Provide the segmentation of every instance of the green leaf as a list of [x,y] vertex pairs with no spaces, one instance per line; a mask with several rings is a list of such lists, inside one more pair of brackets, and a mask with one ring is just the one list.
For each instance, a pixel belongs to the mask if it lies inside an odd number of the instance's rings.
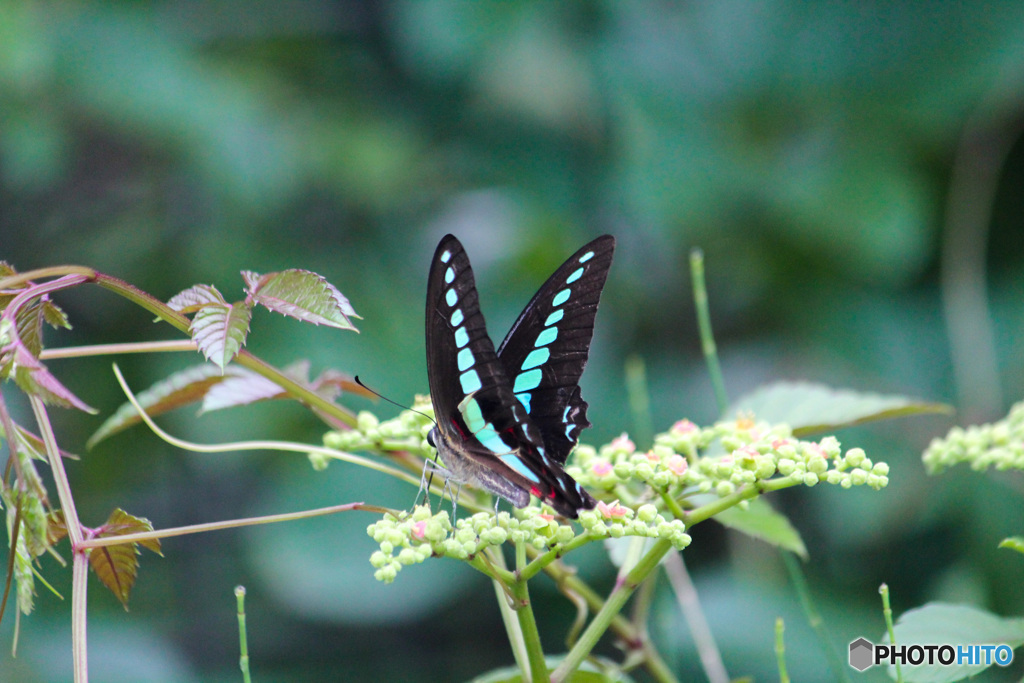
[[944,404],[927,402],[898,395],[885,395],[833,388],[820,384],[801,382],[778,382],[757,389],[734,404],[727,414],[734,416],[741,413],[753,413],[756,418],[775,423],[787,423],[794,429],[794,436],[801,437],[815,433],[830,432],[840,428],[878,420],[932,413],[951,413],[953,408]]
[[347,299],[323,277],[307,270],[291,269],[262,275],[249,271],[243,271],[242,276],[246,283],[248,295],[256,302],[273,311],[307,322],[357,331],[350,317],[360,318]]
[[[932,603],[907,611],[899,619],[895,627],[896,644],[965,644],[1006,644],[1015,649],[1024,643],[1024,618],[1003,618],[970,606]],[[958,680],[978,674],[989,665],[962,665],[942,666],[937,663],[935,665],[903,666],[902,670],[905,680],[920,683],[941,683]]]
[[168,306],[175,310],[185,314],[191,314],[210,304],[226,304],[227,302],[215,287],[211,285],[195,285],[177,294],[168,301]]
[[251,310],[243,301],[232,304],[207,304],[195,312],[190,328],[193,339],[206,358],[216,364],[223,370],[245,344],[251,317]]
[[1024,537],[1018,536],[1008,537],[1001,541],[998,547],[1001,548],[1008,548],[1024,554]]
[[[138,575],[139,544],[162,556],[159,539],[150,539],[145,541],[93,548],[89,553],[89,563],[96,575],[115,595],[127,611],[130,594]],[[106,538],[144,532],[153,530],[152,524],[146,519],[135,517],[119,508],[113,511],[105,524],[89,536],[93,538]]]
[[715,515],[714,519],[727,527],[781,548],[794,552],[802,558],[806,559],[808,555],[806,547],[798,531],[792,525],[786,516],[774,510],[765,500],[759,498],[751,501],[748,508],[744,510],[737,506],[722,511]]
[[[136,396],[139,403],[148,415],[153,416],[202,400],[212,387],[238,374],[250,372],[243,368],[232,366],[222,369],[207,364],[191,367],[173,374],[150,387]],[[87,448],[91,448],[99,442],[120,431],[141,422],[141,418],[134,406],[126,401],[107,419],[87,441]]]
[[[277,384],[254,372],[240,366],[230,365],[222,370],[207,363],[176,372],[136,395],[136,399],[147,414],[152,417],[197,402],[201,402],[200,414],[266,400],[289,398],[289,394]],[[309,361],[301,360],[281,370],[284,374],[329,400],[333,400],[343,391],[371,397],[371,393],[357,384],[348,376],[328,368],[310,383],[309,378]],[[103,440],[141,422],[141,417],[133,405],[126,401],[104,422],[88,440],[86,446],[90,449]]]

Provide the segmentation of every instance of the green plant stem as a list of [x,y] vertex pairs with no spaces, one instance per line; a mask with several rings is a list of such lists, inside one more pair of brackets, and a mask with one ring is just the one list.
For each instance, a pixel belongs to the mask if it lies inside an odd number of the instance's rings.
[[517,603],[516,613],[527,655],[530,678],[533,683],[549,680],[547,667],[536,621],[529,595],[527,581],[520,579],[513,582],[509,587]]
[[552,681],[564,681],[571,672],[576,670],[593,649],[610,626],[614,617],[619,614],[636,589],[656,568],[664,555],[672,549],[671,543],[664,539],[657,539],[650,549],[615,587],[591,622],[581,635],[579,640],[552,674]]
[[146,342],[118,343],[43,349],[39,355],[40,360],[64,359],[106,355],[118,355],[134,353],[181,352],[185,351],[194,352],[198,349],[194,342],[190,340],[173,340]]
[[115,362],[113,369],[116,378],[127,398],[139,414],[141,418],[151,430],[166,442],[181,448],[195,452],[213,453],[218,452],[233,452],[241,450],[276,450],[298,452],[306,454],[314,452],[326,455],[330,457],[355,464],[390,475],[418,486],[419,478],[405,472],[363,457],[327,448],[298,443],[271,441],[234,442],[223,444],[199,444],[176,438],[161,429],[144,410],[127,384],[119,368]]
[[730,508],[745,500],[750,500],[764,493],[780,490],[803,482],[786,477],[776,479],[758,481],[753,485],[738,489],[729,495],[715,500],[686,512],[680,517],[688,528],[710,518],[726,509]]
[[[615,614],[611,620],[609,628],[621,640],[627,643],[640,643],[643,651],[645,667],[655,680],[661,683],[677,683],[677,680],[658,652],[653,643],[645,639],[636,626],[620,614]],[[558,560],[545,566],[544,570],[556,583],[560,590],[572,593],[577,600],[581,601],[592,611],[596,613],[605,605],[604,598],[579,577],[577,573]],[[575,646],[574,642],[570,649]]]
[[794,553],[782,550],[781,554],[795,589],[798,594],[806,619],[814,631],[836,680],[848,682],[850,679],[846,668],[832,645],[821,617],[815,606],[797,557]]
[[779,672],[779,679],[780,683],[790,683],[790,679],[788,675],[785,659],[784,622],[779,616],[776,620],[775,633],[775,649]]
[[236,597],[237,613],[239,632],[240,654],[239,665],[243,675],[243,683],[251,683],[247,642],[246,616],[245,612],[244,601],[246,592],[244,586],[238,585],[234,591]]
[[88,683],[87,655],[87,575],[88,571],[87,550],[80,546],[83,542],[82,527],[77,512],[70,486],[53,430],[44,403],[38,396],[29,395],[29,400],[44,444],[58,496],[64,516],[73,555],[72,611],[72,640],[74,679],[76,683]]
[[138,533],[90,539],[79,541],[76,547],[85,550],[101,547],[124,544],[205,532],[265,524],[292,521],[342,512],[360,510],[383,514],[396,512],[386,508],[358,503],[357,502],[297,512],[238,519],[170,528]]
[[88,558],[85,552],[73,552],[72,611],[72,639],[74,679],[75,683],[88,683],[87,632],[87,614]]
[[724,415],[728,408],[728,398],[720,365],[717,354],[717,349],[712,330],[704,270],[703,252],[698,247],[690,251],[691,279],[699,332],[702,348],[720,415]]
[[677,601],[691,632],[704,670],[710,683],[726,683],[730,680],[718,647],[699,601],[699,597],[685,566],[681,554],[673,553],[666,556],[664,566],[668,578],[676,595]]
[[[883,604],[883,615],[886,625],[890,644],[895,646],[896,644],[889,591],[887,584],[883,583],[879,589]],[[902,671],[900,662],[896,659],[895,666],[897,683],[903,683]]]

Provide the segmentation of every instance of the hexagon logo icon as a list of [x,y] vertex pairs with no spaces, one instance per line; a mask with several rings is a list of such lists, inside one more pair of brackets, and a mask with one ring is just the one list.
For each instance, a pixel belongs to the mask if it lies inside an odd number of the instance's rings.
[[873,643],[862,637],[850,643],[849,648],[849,665],[860,672],[862,672],[873,665]]

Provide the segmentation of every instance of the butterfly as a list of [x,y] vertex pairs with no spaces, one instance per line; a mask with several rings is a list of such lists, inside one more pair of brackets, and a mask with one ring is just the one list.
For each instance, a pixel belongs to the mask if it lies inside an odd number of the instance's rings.
[[580,509],[592,509],[597,501],[563,469],[583,429],[590,426],[578,383],[587,362],[597,308],[613,257],[615,239],[608,234],[591,241],[566,260],[543,284],[519,316],[497,350],[488,336],[469,259],[460,241],[448,234],[438,244],[429,271],[426,306],[426,349],[429,386],[437,424],[428,435],[428,443],[437,449],[451,481],[478,486],[522,509],[533,495],[566,517],[576,518]]

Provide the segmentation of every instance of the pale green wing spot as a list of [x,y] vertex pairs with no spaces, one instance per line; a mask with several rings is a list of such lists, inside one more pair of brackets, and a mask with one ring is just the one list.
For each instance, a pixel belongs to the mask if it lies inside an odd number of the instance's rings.
[[593,251],[590,251],[585,254],[579,258],[579,263],[584,263],[591,259],[595,255]]
[[474,370],[468,370],[460,375],[460,383],[465,394],[471,394],[481,389],[482,385],[478,373]]
[[539,479],[536,474],[529,470],[518,456],[514,454],[509,454],[500,456],[500,459],[517,472],[526,478],[536,483],[539,483]]
[[463,371],[471,367],[474,363],[474,358],[471,350],[467,347],[458,352],[457,358],[458,370]]
[[544,324],[546,328],[560,321],[564,316],[564,309],[559,309],[554,311],[549,315]]
[[452,283],[455,277],[454,269],[450,266],[445,273],[445,282],[449,284]]
[[535,343],[535,347],[541,347],[551,343],[557,339],[558,330],[554,327],[547,327],[539,334]]
[[584,268],[580,267],[571,274],[566,280],[566,284],[570,284],[574,282],[580,278],[584,272]]
[[453,287],[452,289],[447,290],[445,296],[445,301],[449,307],[454,307],[458,300],[457,295]]
[[526,410],[528,414],[531,408],[530,403],[532,398],[532,394],[528,392],[523,392],[515,394]]
[[552,302],[552,306],[559,306],[565,303],[570,297],[571,293],[570,289],[567,288],[560,291],[554,298]]
[[522,365],[521,369],[525,371],[543,365],[550,358],[550,352],[548,348],[538,348],[540,349],[535,349],[527,356]]
[[519,374],[516,378],[513,389],[513,393],[518,393],[532,390],[538,387],[542,378],[542,373],[540,369],[533,369]]
[[465,327],[460,327],[456,329],[454,335],[455,343],[458,348],[461,348],[467,345],[469,340],[468,334],[466,331]]
[[449,250],[445,250],[442,254],[440,258],[440,259],[443,263],[447,263],[450,259],[452,254]]
[[479,404],[472,396],[467,396],[458,406],[460,412],[463,416],[465,423],[472,433],[476,433],[486,427]]
[[451,325],[456,327],[462,324],[464,320],[464,316],[461,309],[457,309],[453,314],[450,319]]

